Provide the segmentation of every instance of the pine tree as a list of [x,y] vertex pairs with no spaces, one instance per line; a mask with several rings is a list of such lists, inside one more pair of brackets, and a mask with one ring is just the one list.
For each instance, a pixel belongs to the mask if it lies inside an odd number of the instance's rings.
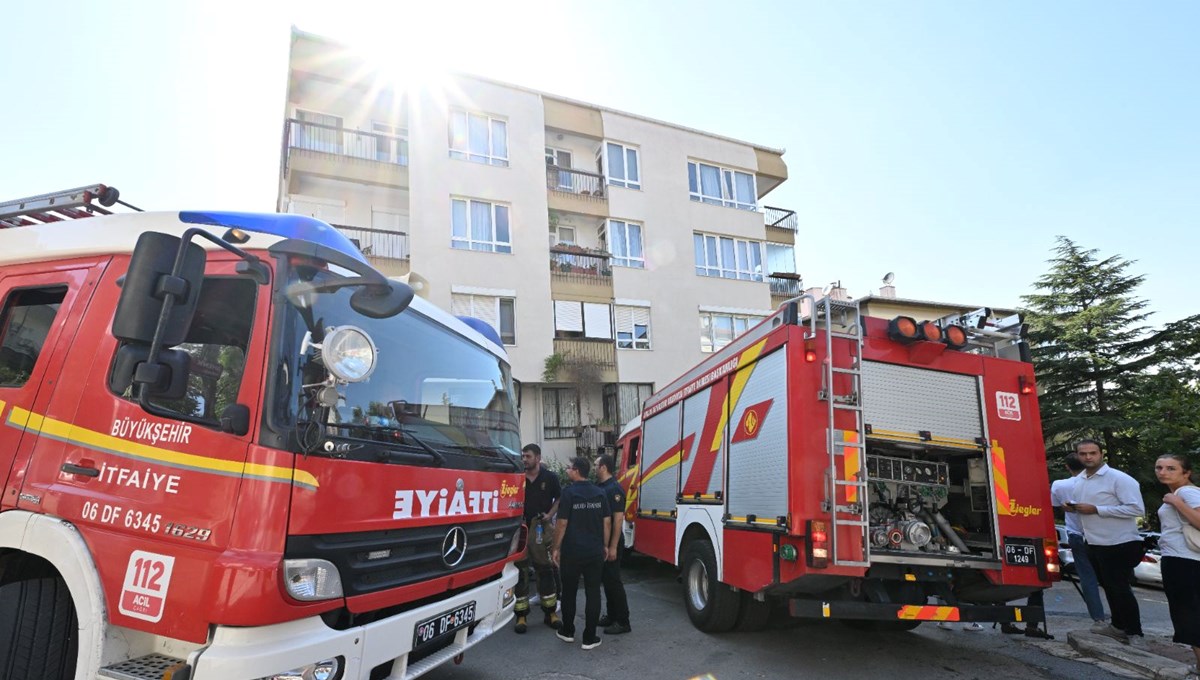
[[1116,466],[1134,462],[1125,458],[1133,453],[1119,435],[1135,424],[1129,421],[1121,393],[1114,393],[1117,386],[1157,362],[1152,351],[1156,339],[1145,326],[1147,302],[1134,294],[1145,276],[1126,273],[1133,262],[1116,255],[1099,260],[1096,249],[1083,249],[1067,237],[1059,236],[1050,270],[1035,282],[1038,292],[1023,297],[1040,389],[1039,399],[1048,449],[1068,446],[1070,441],[1084,437],[1100,438]]

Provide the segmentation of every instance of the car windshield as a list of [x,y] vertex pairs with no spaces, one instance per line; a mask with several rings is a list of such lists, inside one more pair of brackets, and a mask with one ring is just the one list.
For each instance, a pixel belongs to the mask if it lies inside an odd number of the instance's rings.
[[[276,419],[296,426],[298,449],[314,453],[333,453],[354,459],[474,469],[519,469],[519,435],[510,369],[505,361],[453,329],[411,308],[391,318],[371,319],[352,310],[349,297],[358,289],[348,287],[308,297],[302,304],[288,306],[281,338],[288,370],[281,372],[290,399]],[[377,345],[375,370],[362,382],[334,385],[336,398],[325,383],[327,377],[319,349],[312,347],[328,329],[349,325],[364,331]],[[327,272],[297,266],[293,274],[310,280],[332,275]]]

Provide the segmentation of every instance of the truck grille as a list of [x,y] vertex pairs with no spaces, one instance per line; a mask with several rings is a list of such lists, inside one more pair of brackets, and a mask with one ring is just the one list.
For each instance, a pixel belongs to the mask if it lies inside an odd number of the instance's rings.
[[[480,522],[354,533],[291,536],[287,539],[285,555],[287,559],[325,559],[339,568],[345,596],[354,596],[412,584],[494,563],[506,557],[514,535],[520,529],[521,517]],[[449,532],[459,526],[466,532],[466,553],[457,564],[449,567],[443,559],[443,544]]]

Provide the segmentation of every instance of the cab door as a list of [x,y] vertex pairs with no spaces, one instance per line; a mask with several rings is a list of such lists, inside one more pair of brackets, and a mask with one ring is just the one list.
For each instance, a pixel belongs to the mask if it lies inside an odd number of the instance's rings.
[[105,265],[104,260],[71,264],[45,263],[7,268],[0,272],[0,477],[5,483],[0,510],[14,508],[20,501],[37,512],[42,498],[36,494],[22,496],[21,482],[37,437],[37,415],[43,412],[53,393],[62,384],[77,384],[79,376],[63,375],[63,367],[97,280]]

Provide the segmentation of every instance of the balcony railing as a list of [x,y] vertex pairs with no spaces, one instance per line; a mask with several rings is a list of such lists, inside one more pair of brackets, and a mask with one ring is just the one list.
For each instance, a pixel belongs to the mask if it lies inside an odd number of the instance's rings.
[[334,225],[336,229],[352,241],[365,256],[401,260],[410,260],[409,238],[408,233],[342,225]]
[[794,297],[801,294],[802,281],[799,275],[787,273],[774,273],[768,276],[771,295],[778,296]]
[[603,370],[615,369],[616,363],[615,344],[613,340],[603,339],[569,338],[554,338],[553,343],[555,353],[564,356],[567,377],[574,381],[593,382],[599,377],[604,376],[587,375],[591,367]]
[[611,280],[612,270],[610,263],[610,255],[602,251],[596,251],[579,247],[558,245],[550,247],[550,269],[552,274],[575,281],[586,283],[596,283],[609,284]]
[[768,206],[764,206],[763,210],[764,216],[764,221],[766,226],[793,231],[798,231],[798,219],[794,210],[790,210]]
[[584,171],[547,165],[546,170],[547,187],[553,191],[574,195],[594,200],[606,200],[604,179],[601,175]]
[[408,166],[408,140],[402,137],[379,132],[352,130],[293,119],[288,119],[287,124],[288,147],[403,166]]

